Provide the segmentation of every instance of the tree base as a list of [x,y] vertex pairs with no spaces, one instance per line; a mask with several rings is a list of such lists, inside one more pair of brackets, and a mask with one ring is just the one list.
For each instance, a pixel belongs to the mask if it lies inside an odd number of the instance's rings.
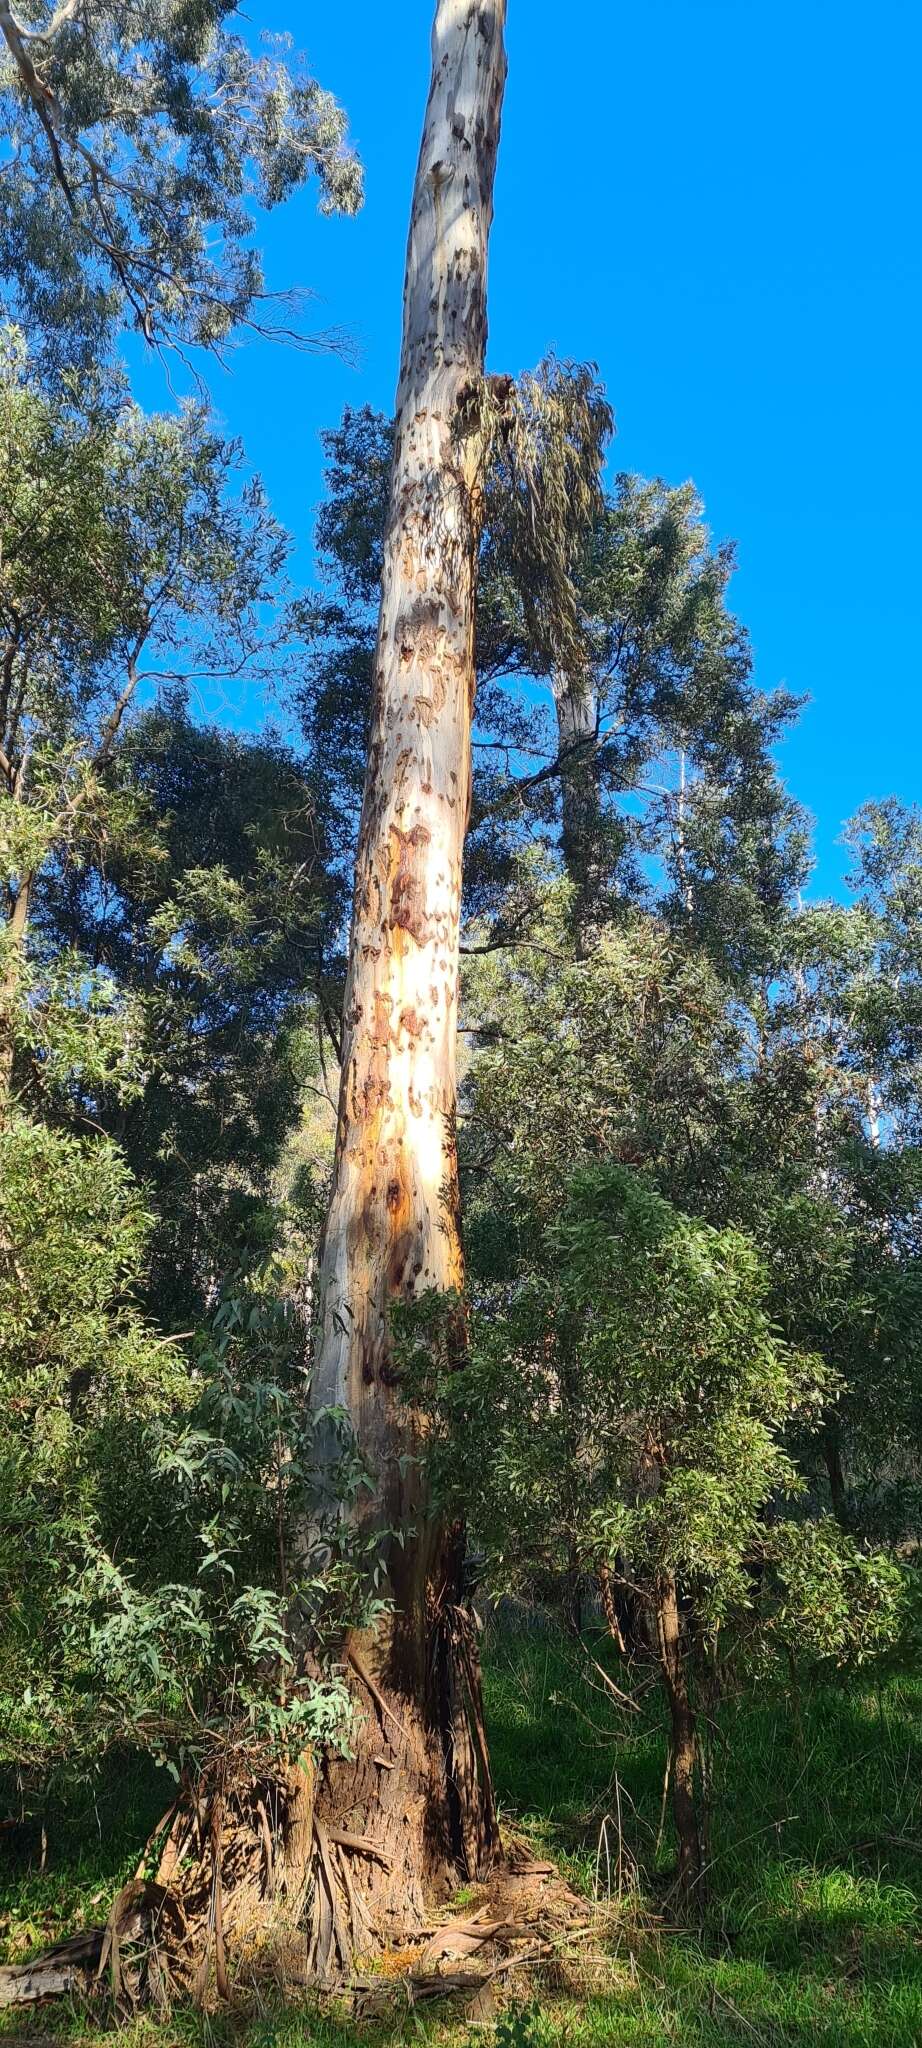
[[441,1613],[427,1643],[427,1682],[422,1687],[399,1682],[405,1654],[399,1631],[386,1640],[356,1637],[350,1642],[346,1658],[359,1692],[350,1757],[327,1757],[318,1777],[313,1820],[315,1851],[309,1958],[311,1975],[321,1979],[360,1956],[409,1941],[429,1925],[458,1884],[484,1876],[501,1856],[486,1746],[475,1623],[469,1609],[454,1605]]
[[[360,1960],[416,1942],[438,1923],[444,1903],[460,1883],[484,1877],[501,1859],[483,1720],[476,1627],[469,1609],[445,1603],[430,1619],[421,1684],[397,1616],[386,1633],[352,1637],[344,1652],[356,1701],[350,1754],[255,1775],[246,1753],[230,1747],[195,1784],[187,1785],[143,1856],[134,1880],[116,1899],[107,1923],[22,1971],[0,1973],[0,2002],[28,2003],[84,1985],[108,1986],[119,2008],[189,1999],[203,2006],[267,1975],[298,1986],[342,1980]],[[158,1840],[162,1842],[152,1878],[149,1873]]]

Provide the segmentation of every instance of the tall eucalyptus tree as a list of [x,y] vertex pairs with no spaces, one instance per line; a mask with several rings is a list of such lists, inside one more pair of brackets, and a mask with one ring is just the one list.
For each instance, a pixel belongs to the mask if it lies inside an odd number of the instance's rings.
[[355,1859],[365,1916],[380,1935],[424,1917],[426,1894],[460,1869],[474,1873],[495,1846],[495,1822],[479,1705],[476,1660],[459,1604],[463,1538],[427,1512],[416,1424],[396,1385],[390,1325],[391,1304],[429,1290],[450,1294],[463,1283],[455,1133],[455,1081],[462,854],[470,802],[476,569],[485,463],[494,408],[485,380],[487,251],[505,74],[505,0],[437,0],[432,43],[432,75],[412,207],[406,270],[403,338],[374,673],[371,733],[359,841],[343,1032],[341,1088],[333,1188],[323,1249],[313,1403],[346,1410],[377,1485],[369,1517],[398,1535],[388,1558],[396,1609],[390,1627],[349,1650],[373,1708],[349,1759],[328,1765],[317,1811],[360,1834],[367,1824],[382,1855]]

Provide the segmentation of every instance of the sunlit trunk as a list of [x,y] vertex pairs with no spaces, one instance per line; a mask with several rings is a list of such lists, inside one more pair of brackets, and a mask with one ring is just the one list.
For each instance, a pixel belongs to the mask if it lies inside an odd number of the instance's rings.
[[322,1324],[314,1368],[313,1401],[348,1410],[360,1449],[376,1477],[374,1516],[407,1535],[389,1561],[398,1614],[392,1627],[357,1646],[357,1659],[389,1707],[376,1706],[366,1679],[358,1687],[375,1725],[353,1764],[331,1767],[319,1801],[384,1835],[393,1867],[357,1858],[367,1917],[378,1933],[422,1915],[427,1884],[489,1856],[496,1833],[477,1696],[476,1660],[460,1619],[461,1540],[427,1515],[415,1421],[395,1386],[389,1317],[393,1302],[462,1285],[455,1128],[458,961],[463,848],[470,798],[470,734],[474,689],[474,590],[485,450],[481,390],[486,338],[486,260],[503,89],[505,0],[439,0],[434,27],[432,78],[411,216],[389,517],[385,539],[371,737],[357,859],[334,1178],[318,1287]]

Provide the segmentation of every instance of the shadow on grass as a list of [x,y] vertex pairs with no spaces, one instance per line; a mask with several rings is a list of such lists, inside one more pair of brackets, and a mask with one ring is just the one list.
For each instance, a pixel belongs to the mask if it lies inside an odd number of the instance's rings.
[[17,1962],[63,1936],[104,1919],[116,1890],[134,1873],[142,1848],[172,1796],[171,1779],[143,1758],[130,1754],[109,1759],[98,1774],[55,1787],[44,1801],[20,1805],[15,1787],[7,1782],[0,1790],[0,1810],[11,1823],[0,1832],[0,1961]]

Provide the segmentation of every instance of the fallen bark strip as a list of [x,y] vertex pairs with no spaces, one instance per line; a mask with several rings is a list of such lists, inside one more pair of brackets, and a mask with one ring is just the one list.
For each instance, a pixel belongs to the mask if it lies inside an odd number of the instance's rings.
[[94,1926],[59,1941],[28,1962],[0,1967],[0,2007],[33,2005],[77,1991],[88,1992],[99,1985],[104,1974],[109,1976],[112,1993],[117,1999],[124,1987],[123,1949],[140,1940],[150,1941],[151,1932],[162,1925],[164,1915],[175,1916],[179,1909],[164,1887],[154,1882],[132,1880],[118,1893],[105,1924]]
[[63,1996],[83,1985],[98,1972],[107,1932],[106,1926],[96,1926],[58,1942],[30,1962],[0,1967],[0,2007],[35,2004],[51,1998]]
[[386,1736],[385,1720],[390,1720],[398,1730],[405,1741],[409,1740],[408,1731],[390,1708],[382,1692],[354,1647],[350,1646],[347,1652],[347,1660],[368,1691],[378,1710],[382,1723],[382,1730]]
[[[81,1980],[85,1978],[87,1965],[83,1963],[69,1963],[63,1960],[56,1962],[46,1955],[34,1963],[21,1966],[5,1966],[0,1969],[0,2008],[32,2005],[66,1995],[77,1988]],[[101,1940],[102,1930],[98,1930]]]

